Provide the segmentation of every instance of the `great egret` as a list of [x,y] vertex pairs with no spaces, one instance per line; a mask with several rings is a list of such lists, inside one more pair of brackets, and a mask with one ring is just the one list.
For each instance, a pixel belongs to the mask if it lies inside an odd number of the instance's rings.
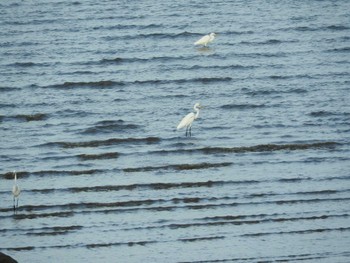
[[[18,209],[18,204],[19,196],[21,191],[20,188],[17,183],[17,176],[15,171],[13,172],[14,174],[14,184],[12,190],[13,197],[14,203],[14,210],[15,212],[17,207]],[[16,201],[17,199],[17,203],[16,205]]]
[[204,36],[194,43],[194,45],[204,45],[205,47],[211,42],[215,39],[216,34],[215,33],[211,33],[209,34]]
[[196,113],[192,112],[186,115],[177,126],[177,130],[181,129],[185,127],[186,127],[186,134],[185,132],[186,138],[188,135],[191,136],[191,128],[194,120],[198,118],[199,114],[199,112],[202,107],[200,104],[201,103],[196,103],[193,108]]

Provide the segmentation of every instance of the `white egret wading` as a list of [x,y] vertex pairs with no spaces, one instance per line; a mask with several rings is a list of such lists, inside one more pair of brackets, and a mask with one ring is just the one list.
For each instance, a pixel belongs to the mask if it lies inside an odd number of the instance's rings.
[[14,184],[12,190],[13,198],[13,202],[14,210],[15,212],[17,208],[18,210],[18,204],[19,196],[21,191],[20,188],[17,183],[17,176],[15,171],[13,172],[14,174]]
[[196,113],[192,112],[186,115],[177,126],[177,130],[181,129],[185,127],[186,127],[186,134],[185,132],[186,137],[189,136],[191,136],[191,131],[192,125],[194,120],[198,118],[199,114],[199,112],[202,107],[199,103],[196,103],[193,108]]
[[204,36],[194,43],[194,45],[204,45],[205,47],[211,42],[215,39],[216,34],[215,33],[211,33],[209,34]]

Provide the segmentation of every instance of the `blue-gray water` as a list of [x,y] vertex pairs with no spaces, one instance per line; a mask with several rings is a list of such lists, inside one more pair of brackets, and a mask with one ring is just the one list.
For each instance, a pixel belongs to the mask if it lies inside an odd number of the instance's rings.
[[[150,1],[14,1],[0,2],[0,162],[0,250],[23,262],[350,262],[350,229],[350,24],[350,1],[289,1],[222,1]],[[191,110],[196,101],[205,106],[192,127],[193,138],[185,138],[185,131],[176,131],[177,123]],[[18,212],[14,215],[12,207],[13,170],[17,171],[21,193]],[[197,48],[192,44],[201,36],[215,31],[219,35],[208,48]]]

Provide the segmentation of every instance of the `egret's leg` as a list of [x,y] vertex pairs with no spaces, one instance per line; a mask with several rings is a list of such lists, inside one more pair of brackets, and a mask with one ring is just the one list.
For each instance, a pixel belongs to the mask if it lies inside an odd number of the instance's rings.
[[19,198],[17,198],[17,202],[16,207],[18,210],[18,206]]
[[187,125],[186,130],[185,136],[187,137],[188,135],[188,127]]
[[15,196],[13,199],[13,205],[14,213],[16,209],[15,202]]
[[192,135],[191,130],[192,126],[190,126],[189,129],[189,135],[191,138]]

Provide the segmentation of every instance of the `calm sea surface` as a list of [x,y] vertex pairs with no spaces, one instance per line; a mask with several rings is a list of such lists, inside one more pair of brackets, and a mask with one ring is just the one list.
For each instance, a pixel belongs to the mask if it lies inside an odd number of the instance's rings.
[[[0,251],[22,262],[350,262],[350,0],[294,1],[289,0],[207,1],[192,0],[166,1],[77,1],[59,0],[17,1],[3,0],[0,5]],[[192,137],[185,137],[185,130],[176,131],[176,127],[183,116],[192,111],[196,101],[204,105],[192,129]],[[14,215],[11,191],[13,183],[13,170],[17,171],[21,192],[18,211]],[[203,35],[212,32],[219,34],[208,48],[196,47],[192,44]]]

